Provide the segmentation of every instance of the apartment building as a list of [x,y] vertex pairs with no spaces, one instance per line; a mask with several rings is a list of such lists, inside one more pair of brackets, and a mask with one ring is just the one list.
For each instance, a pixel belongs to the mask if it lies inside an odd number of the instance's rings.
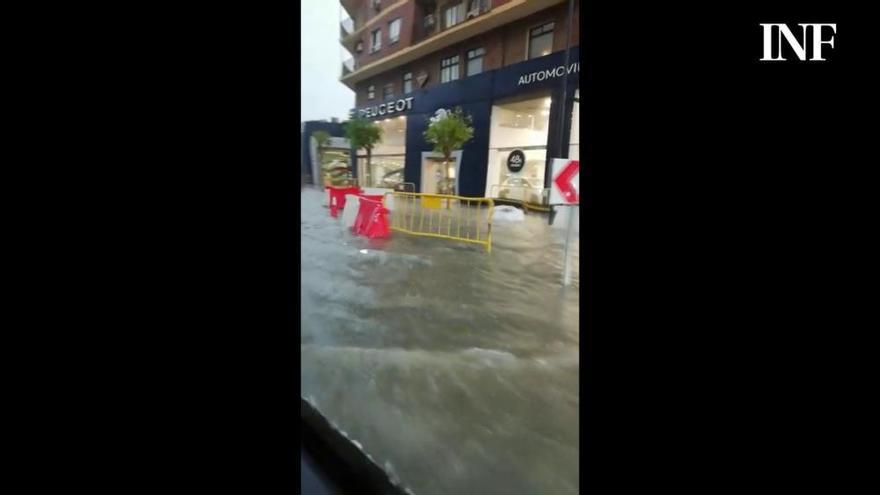
[[580,58],[579,53],[579,22],[580,0],[572,0],[574,13],[569,24],[569,0],[339,0],[345,17],[341,24],[341,44],[352,56],[344,62],[340,80],[356,93],[356,106],[351,113],[375,121],[383,127],[383,142],[374,149],[370,170],[356,149],[356,173],[363,186],[380,187],[404,183],[418,192],[438,192],[443,165],[422,135],[436,110],[460,107],[473,118],[474,138],[456,153],[448,175],[454,179],[454,193],[465,196],[516,197],[530,203],[547,203],[545,185],[549,185],[548,159],[555,157],[579,157],[578,127]]

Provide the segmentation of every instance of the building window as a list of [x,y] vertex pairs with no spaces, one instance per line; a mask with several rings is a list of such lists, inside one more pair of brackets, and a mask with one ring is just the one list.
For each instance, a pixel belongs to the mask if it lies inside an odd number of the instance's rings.
[[376,29],[371,32],[371,44],[370,53],[373,53],[381,49],[381,29]]
[[444,11],[445,28],[449,28],[463,21],[465,12],[465,2],[459,2],[461,3],[447,7]]
[[375,86],[373,85],[369,85],[367,91],[367,98],[371,100],[375,98]]
[[441,83],[443,83],[459,79],[459,61],[460,57],[458,55],[441,60]]
[[386,100],[393,98],[393,84],[390,83],[383,86],[383,99]]
[[473,50],[468,50],[466,55],[467,63],[466,70],[467,68],[467,76],[471,76],[479,74],[483,71],[483,61],[485,54],[485,49],[481,47]]
[[553,44],[553,35],[554,23],[551,22],[535,28],[531,29],[529,35],[529,41],[528,58],[532,59],[547,55],[552,52]]
[[389,44],[395,43],[399,41],[400,35],[401,23],[401,19],[396,19],[389,23]]
[[408,94],[412,92],[412,74],[413,73],[409,72],[404,74],[403,79],[403,93]]

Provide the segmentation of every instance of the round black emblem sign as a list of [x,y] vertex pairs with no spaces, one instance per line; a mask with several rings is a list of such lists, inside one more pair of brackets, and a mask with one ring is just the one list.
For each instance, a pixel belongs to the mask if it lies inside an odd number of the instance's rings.
[[519,150],[514,150],[509,154],[507,161],[507,167],[510,172],[517,173],[521,171],[525,164],[525,157],[523,152]]

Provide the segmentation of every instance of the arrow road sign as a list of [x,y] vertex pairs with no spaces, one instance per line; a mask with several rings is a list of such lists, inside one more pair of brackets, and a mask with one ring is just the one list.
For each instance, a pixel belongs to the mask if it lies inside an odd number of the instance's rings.
[[553,175],[550,204],[575,204],[579,203],[579,160],[558,159],[554,159],[552,164]]

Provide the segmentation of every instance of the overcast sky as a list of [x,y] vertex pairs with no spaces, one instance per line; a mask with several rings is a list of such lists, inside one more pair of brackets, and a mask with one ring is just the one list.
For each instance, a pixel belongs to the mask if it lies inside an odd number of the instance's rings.
[[338,0],[301,0],[301,121],[329,119],[336,116],[341,121],[347,119],[350,110],[354,105],[354,93],[339,81],[344,50],[339,43],[340,29],[339,25],[341,8]]

